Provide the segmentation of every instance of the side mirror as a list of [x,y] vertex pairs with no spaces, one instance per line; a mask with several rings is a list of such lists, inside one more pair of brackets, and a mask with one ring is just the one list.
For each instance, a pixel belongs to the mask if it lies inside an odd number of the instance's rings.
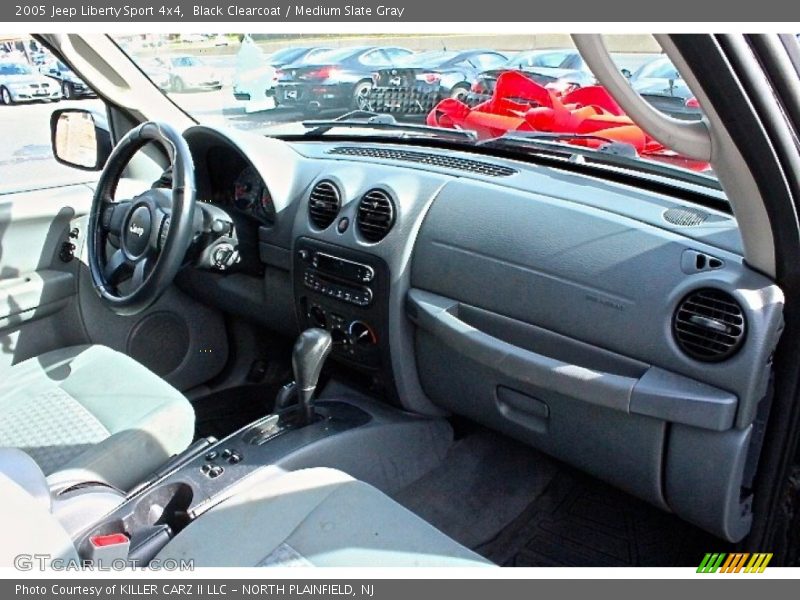
[[620,70],[622,71],[621,72],[625,78],[629,79],[632,77],[632,73],[629,69],[625,68],[624,68]]
[[70,108],[55,110],[51,116],[51,142],[53,154],[57,161],[68,166],[84,170],[94,171],[102,169],[111,153],[112,147],[110,133],[107,128],[99,124],[93,113],[87,110]]

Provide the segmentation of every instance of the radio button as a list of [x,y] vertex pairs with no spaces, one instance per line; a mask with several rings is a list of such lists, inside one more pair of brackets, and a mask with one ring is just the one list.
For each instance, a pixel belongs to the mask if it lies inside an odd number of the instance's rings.
[[359,277],[361,281],[366,283],[371,282],[374,278],[375,273],[373,268],[369,266],[364,266],[359,269]]

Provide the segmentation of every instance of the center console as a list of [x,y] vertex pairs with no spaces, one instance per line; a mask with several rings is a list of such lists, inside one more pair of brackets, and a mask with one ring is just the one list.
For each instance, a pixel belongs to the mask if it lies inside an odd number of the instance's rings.
[[388,268],[382,259],[366,253],[306,237],[296,240],[293,263],[293,279],[295,306],[300,328],[319,327],[330,332],[334,342],[332,358],[368,373],[388,390],[392,389],[388,339],[388,300],[390,277]]
[[75,537],[75,546],[83,558],[93,557],[94,539],[122,534],[128,541],[127,559],[140,566],[149,562],[180,531],[208,510],[228,498],[256,474],[263,478],[279,474],[287,460],[329,439],[371,423],[372,416],[366,411],[348,402],[328,401],[315,405],[315,421],[300,425],[297,421],[279,414],[271,414],[249,425],[220,441],[212,443],[199,452],[189,450],[174,465],[172,470],[134,490],[110,513]]

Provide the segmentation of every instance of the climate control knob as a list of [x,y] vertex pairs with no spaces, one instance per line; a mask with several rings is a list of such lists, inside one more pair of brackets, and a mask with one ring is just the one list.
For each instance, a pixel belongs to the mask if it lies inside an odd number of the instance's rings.
[[369,346],[377,344],[377,337],[371,327],[366,323],[357,319],[356,321],[351,322],[348,328],[348,333],[351,343],[355,346]]

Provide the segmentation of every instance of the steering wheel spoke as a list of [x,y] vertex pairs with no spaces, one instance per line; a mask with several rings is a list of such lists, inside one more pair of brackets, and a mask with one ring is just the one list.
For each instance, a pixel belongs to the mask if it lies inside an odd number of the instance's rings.
[[123,275],[131,269],[133,266],[122,249],[116,249],[106,263],[103,272],[105,280],[111,285],[114,286],[122,279]]
[[100,222],[101,227],[104,232],[111,234],[118,238],[121,234],[123,225],[130,208],[131,202],[126,200],[119,202],[105,202],[102,210]]
[[134,263],[133,272],[131,279],[131,285],[135,288],[141,287],[148,275],[151,269],[151,265],[154,261],[151,257],[145,256]]
[[171,219],[171,214],[169,210],[157,206],[154,211],[154,226],[155,234],[151,237],[150,244],[151,251],[157,254],[162,250],[169,234]]

